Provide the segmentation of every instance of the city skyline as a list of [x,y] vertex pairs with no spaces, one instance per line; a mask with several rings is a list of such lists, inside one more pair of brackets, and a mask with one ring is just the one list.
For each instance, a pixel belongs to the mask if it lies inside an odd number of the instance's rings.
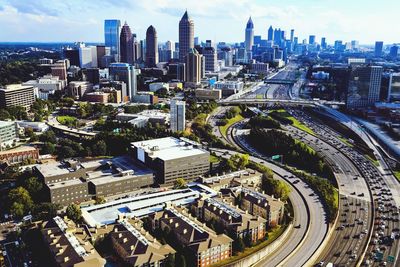
[[[7,26],[0,34],[0,42],[17,42],[21,41],[44,42],[72,42],[76,41],[93,42],[104,42],[103,25],[105,19],[118,19],[122,22],[127,21],[139,39],[145,39],[147,26],[152,25],[157,29],[159,40],[163,42],[169,40],[178,41],[178,23],[186,8],[190,16],[195,22],[195,35],[201,40],[211,39],[217,42],[224,41],[232,43],[244,41],[244,29],[250,15],[254,23],[254,34],[266,39],[269,26],[284,29],[287,33],[293,28],[300,41],[304,39],[308,39],[309,35],[315,35],[318,42],[321,37],[325,37],[330,45],[336,40],[350,41],[359,40],[361,44],[373,44],[378,40],[384,41],[384,45],[399,42],[395,37],[400,35],[400,30],[386,25],[395,25],[395,7],[400,4],[393,0],[388,0],[393,8],[388,9],[378,5],[374,5],[373,1],[359,1],[348,2],[327,0],[322,2],[310,0],[295,1],[291,0],[286,0],[277,5],[270,1],[254,1],[246,0],[233,2],[226,0],[197,2],[192,0],[180,1],[169,0],[163,1],[158,0],[141,2],[133,0],[118,1],[118,4],[108,0],[78,2],[74,1],[65,2],[53,0],[52,5],[48,5],[46,1],[24,2],[12,0],[0,0],[0,22]],[[353,13],[354,9],[358,10],[357,14]]]

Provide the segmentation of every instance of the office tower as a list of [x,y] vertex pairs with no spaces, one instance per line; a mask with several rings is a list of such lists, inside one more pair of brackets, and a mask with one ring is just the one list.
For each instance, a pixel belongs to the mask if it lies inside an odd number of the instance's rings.
[[100,67],[104,68],[106,66],[102,66],[102,59],[107,53],[106,47],[102,45],[98,45],[96,46],[97,56],[97,63],[98,67]]
[[294,39],[294,29],[291,29],[290,36],[290,42],[293,43]]
[[390,49],[390,51],[389,55],[391,59],[396,59],[398,55],[398,47],[397,45],[393,45]]
[[375,44],[375,57],[381,57],[383,52],[383,42],[381,41],[377,41]]
[[173,43],[173,42],[169,40],[170,41],[167,41],[165,45],[166,45],[166,49],[169,50],[174,51],[175,49],[175,43]]
[[389,86],[387,99],[388,103],[390,101],[396,101],[400,100],[400,73],[390,73]]
[[326,39],[327,38],[323,37],[321,39],[321,45],[322,49],[326,49],[327,47]]
[[274,32],[272,25],[271,25],[268,30],[268,41],[272,41],[273,40]]
[[315,44],[315,40],[316,36],[314,35],[310,35],[309,38],[309,43],[310,45],[314,45]]
[[225,66],[232,66],[233,64],[233,53],[230,47],[223,47],[219,53],[218,55],[218,59],[224,60]]
[[149,26],[146,32],[146,65],[149,67],[155,67],[159,60],[158,49],[157,33],[155,28],[151,25],[152,26]]
[[334,48],[336,51],[343,52],[344,50],[343,42],[340,40],[336,40],[334,44]]
[[176,77],[174,78],[180,81],[185,81],[186,77],[185,78],[186,73],[185,68],[185,63],[172,63],[174,64],[169,64],[168,69],[168,74],[169,74]]
[[79,66],[82,68],[86,68],[97,67],[97,50],[95,46],[86,47],[82,47],[82,45],[79,49],[79,58],[80,62]]
[[63,50],[64,58],[66,58],[70,61],[70,65],[76,66],[80,66],[79,51],[79,49],[75,48],[67,48]]
[[140,60],[142,57],[142,50],[141,43],[136,40],[136,34],[133,34],[133,47],[134,53],[133,51],[134,58],[134,62],[140,61]]
[[106,47],[110,47],[110,55],[114,56],[114,60],[118,62],[120,58],[120,50],[119,52],[120,46],[119,42],[120,38],[120,31],[121,25],[120,20],[105,20],[104,24],[105,44]]
[[212,44],[208,44],[211,46],[208,46],[204,47],[202,53],[204,57],[205,65],[205,71],[212,72],[214,72],[218,71],[218,67],[217,54],[215,48],[210,45]]
[[51,68],[51,75],[59,77],[59,80],[67,81],[67,70],[69,66],[69,60],[67,59],[63,59],[65,60],[59,60],[52,65]]
[[[252,20],[251,17],[250,17],[246,25],[245,34],[245,46],[246,52],[251,52],[253,44],[254,44],[254,25]],[[251,57],[250,58],[251,60]]]
[[381,84],[383,68],[380,66],[357,66],[352,69],[350,76],[346,104],[348,108],[361,108],[373,106],[379,100]]
[[136,71],[135,67],[129,64],[125,63],[113,63],[109,65],[109,70],[110,80],[113,81],[120,81],[125,83],[126,85],[126,92],[122,92],[123,101],[132,101],[137,92],[137,80]]
[[194,45],[200,45],[199,41],[199,37],[195,37],[194,40]]
[[351,43],[351,49],[354,50],[358,50],[359,48],[359,41],[355,40],[352,40]]
[[21,106],[28,110],[29,110],[31,105],[34,103],[35,99],[35,92],[34,94],[35,88],[29,85],[26,86],[18,84],[12,84],[0,89],[0,108],[6,109],[10,107]]
[[134,57],[133,40],[133,36],[130,28],[126,22],[125,23],[121,29],[120,38],[120,62],[124,63],[133,64],[134,62]]
[[186,82],[193,85],[198,85],[201,81],[202,76],[203,78],[203,63],[204,65],[203,59],[204,61],[203,55],[199,54],[197,50],[193,48],[189,52],[186,56],[186,77],[185,82]]
[[170,104],[170,123],[171,129],[173,132],[180,131],[184,131],[185,129],[185,101],[181,101],[173,99]]
[[194,48],[194,23],[192,19],[191,19],[186,11],[181,19],[179,23],[179,58],[180,62],[185,62],[186,55],[187,55],[190,50]]

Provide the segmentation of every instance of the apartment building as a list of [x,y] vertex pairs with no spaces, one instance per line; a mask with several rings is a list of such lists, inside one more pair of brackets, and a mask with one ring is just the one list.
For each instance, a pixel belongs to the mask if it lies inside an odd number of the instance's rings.
[[162,266],[169,255],[174,255],[176,251],[168,244],[163,245],[142,228],[142,221],[135,219],[119,218],[110,235],[112,246],[117,255],[121,258],[126,265],[134,267]]
[[254,216],[248,213],[248,210],[244,211],[235,206],[230,203],[228,203],[221,199],[211,198],[197,201],[193,206],[197,217],[206,222],[214,220],[222,224],[226,228],[236,233],[236,236],[243,238],[251,237],[252,242],[256,242],[259,240],[264,238],[266,233],[266,220],[258,216]]
[[101,267],[105,266],[106,262],[98,253],[90,242],[89,237],[85,229],[76,226],[75,223],[68,219],[57,216],[51,220],[43,223],[41,232],[44,240],[48,247],[54,260],[55,266],[64,267],[83,267],[87,266],[96,267]]
[[188,263],[200,267],[212,265],[229,258],[232,254],[232,242],[233,240],[224,234],[217,235],[214,231],[202,224],[194,218],[190,216],[188,212],[181,208],[173,207],[168,207],[164,210],[153,214],[149,216],[152,222],[153,229],[157,228],[171,232],[180,244],[188,249],[192,254],[190,255],[194,262]]

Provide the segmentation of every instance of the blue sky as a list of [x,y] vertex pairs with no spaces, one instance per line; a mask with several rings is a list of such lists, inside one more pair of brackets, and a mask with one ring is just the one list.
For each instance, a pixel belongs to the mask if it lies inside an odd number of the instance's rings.
[[322,36],[326,36],[329,43],[339,39],[345,41],[358,40],[363,44],[371,44],[376,40],[382,40],[387,44],[400,42],[400,29],[398,19],[400,7],[400,0],[247,0],[0,0],[0,42],[15,41],[36,41],[43,42],[70,41],[103,42],[103,19],[119,19],[127,22],[140,39],[144,38],[147,27],[152,24],[157,30],[160,41],[172,40],[176,41],[178,37],[178,22],[186,8],[195,23],[195,36],[199,36],[201,40],[211,39],[217,41],[237,42],[244,40],[244,28],[248,18],[251,14],[255,27],[255,34],[266,37],[267,28],[271,25],[282,28],[288,31],[293,27],[300,40],[305,39],[311,34],[316,34],[319,41]]

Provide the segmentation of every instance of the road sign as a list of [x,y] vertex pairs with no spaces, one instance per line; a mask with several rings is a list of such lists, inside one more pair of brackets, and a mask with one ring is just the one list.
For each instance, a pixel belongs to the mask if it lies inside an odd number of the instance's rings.
[[387,261],[391,263],[394,263],[395,259],[395,257],[394,256],[390,256],[390,254],[387,258]]
[[281,156],[282,155],[274,155],[270,158],[273,160],[279,159]]

